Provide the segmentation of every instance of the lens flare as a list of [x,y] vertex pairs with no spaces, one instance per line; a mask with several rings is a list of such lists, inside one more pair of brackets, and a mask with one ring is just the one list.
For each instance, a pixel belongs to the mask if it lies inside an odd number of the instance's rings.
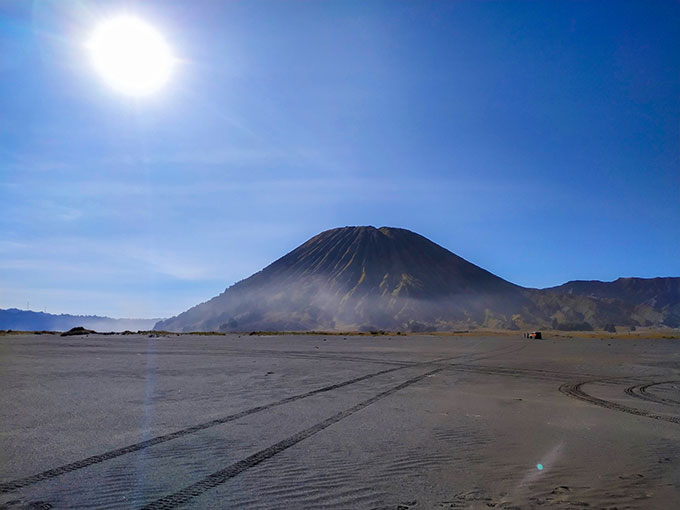
[[121,16],[103,22],[97,27],[86,45],[89,51],[94,67],[107,84],[121,93],[132,95],[145,95],[153,93],[166,83],[172,72],[175,60],[170,49],[161,34],[151,26],[137,18],[130,16]]

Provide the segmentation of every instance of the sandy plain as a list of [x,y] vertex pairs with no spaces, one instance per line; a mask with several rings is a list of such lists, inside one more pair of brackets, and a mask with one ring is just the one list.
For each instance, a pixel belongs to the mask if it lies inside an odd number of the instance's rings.
[[535,342],[517,337],[431,336],[167,336],[129,335],[66,337],[48,335],[6,335],[0,340],[0,508],[378,508],[382,509],[477,508],[680,508],[680,339],[550,338]]

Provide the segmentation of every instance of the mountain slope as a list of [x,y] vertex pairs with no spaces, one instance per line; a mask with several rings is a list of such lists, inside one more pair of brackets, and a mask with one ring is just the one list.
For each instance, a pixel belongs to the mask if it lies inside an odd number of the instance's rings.
[[[283,329],[302,330],[307,329],[419,327],[414,322],[422,322],[433,326],[447,323],[451,325],[482,324],[488,319],[489,310],[519,311],[522,305],[530,305],[519,287],[492,274],[419,235],[404,229],[381,227],[345,227],[322,232],[261,271],[229,288],[224,293],[173,318],[158,323],[156,328],[185,331],[200,329],[212,330]],[[499,320],[508,323],[507,313]]]

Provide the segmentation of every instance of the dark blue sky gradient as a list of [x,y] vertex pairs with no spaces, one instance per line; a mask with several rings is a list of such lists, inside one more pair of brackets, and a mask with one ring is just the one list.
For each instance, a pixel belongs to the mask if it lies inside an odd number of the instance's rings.
[[[548,287],[573,279],[614,279],[619,276],[680,276],[680,2],[631,2],[304,2],[36,1],[0,0],[0,307],[27,307],[49,311],[150,317],[176,314],[260,269],[319,231],[347,224],[408,227],[502,277],[525,286]],[[133,13],[161,30],[181,62],[168,86],[155,96],[133,100],[116,94],[94,74],[83,45],[97,22],[122,12]]]

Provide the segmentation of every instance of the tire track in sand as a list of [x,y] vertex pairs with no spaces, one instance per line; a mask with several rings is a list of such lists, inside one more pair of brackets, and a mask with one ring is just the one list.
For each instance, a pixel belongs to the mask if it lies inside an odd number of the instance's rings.
[[660,397],[656,395],[647,392],[648,388],[665,384],[675,384],[680,383],[678,380],[667,380],[669,381],[664,381],[649,383],[628,387],[625,391],[627,394],[636,398],[666,405],[680,406],[680,401],[672,399]]
[[591,395],[582,390],[582,386],[589,383],[600,382],[598,379],[593,380],[588,380],[575,383],[565,383],[559,387],[559,391],[570,397],[596,405],[604,408],[644,417],[676,424],[680,426],[680,417],[656,414],[645,410],[631,407],[611,401],[599,398]]
[[310,397],[322,393],[327,392],[385,374],[403,369],[407,367],[395,367],[313,390],[264,405],[254,407],[243,411],[219,418],[170,433],[162,435],[137,443],[96,455],[67,464],[24,478],[0,484],[0,494],[9,493],[33,484],[118,457],[186,436],[260,412]]
[[174,493],[154,501],[142,507],[142,510],[170,510],[183,505],[192,499],[224,483],[228,480],[264,461],[278,454],[372,404],[445,369],[445,367],[441,367],[410,379],[400,384],[378,394],[356,405],[338,413],[271,446],[257,452],[223,469],[219,470],[196,482]]

